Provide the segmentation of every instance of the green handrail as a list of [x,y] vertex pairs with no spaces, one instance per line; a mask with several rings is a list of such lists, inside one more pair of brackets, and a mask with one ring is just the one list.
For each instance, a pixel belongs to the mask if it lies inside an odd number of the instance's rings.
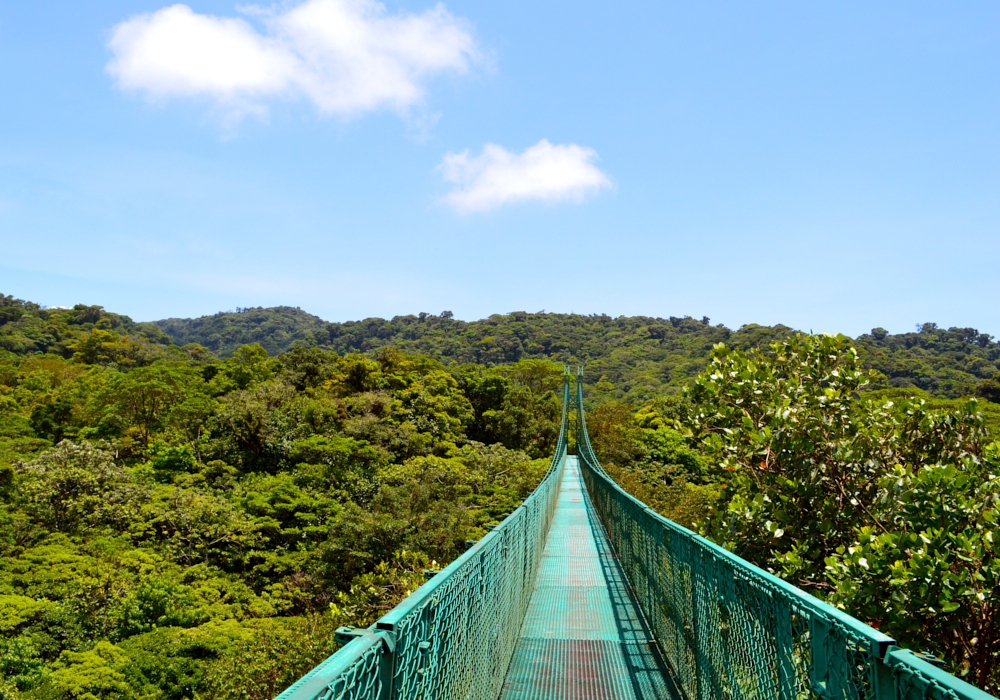
[[582,369],[578,370],[576,401],[578,416],[576,443],[585,483],[623,569],[677,685],[688,700],[752,699],[911,700],[989,700],[994,697],[896,646],[895,640],[656,513],[624,490],[608,476],[593,451],[586,429]]
[[570,402],[570,373],[565,368],[561,428],[550,467],[538,487],[519,507],[470,549],[366,630],[340,629],[337,636],[347,644],[278,696],[277,700],[459,700],[495,700],[500,693],[534,583],[556,499],[567,452],[567,419]]

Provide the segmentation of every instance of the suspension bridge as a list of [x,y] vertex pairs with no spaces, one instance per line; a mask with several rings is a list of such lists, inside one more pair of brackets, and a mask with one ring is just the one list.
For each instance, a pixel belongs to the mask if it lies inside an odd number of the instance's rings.
[[[518,508],[464,554],[367,629],[340,628],[336,634],[343,647],[278,696],[277,700],[684,700],[989,700],[994,697],[941,670],[934,660],[898,647],[893,639],[663,517],[621,489],[602,468],[589,443],[582,398],[582,371],[572,397],[568,370],[564,381],[562,426],[549,470],[535,491]],[[575,411],[575,455],[568,454],[568,417]]]

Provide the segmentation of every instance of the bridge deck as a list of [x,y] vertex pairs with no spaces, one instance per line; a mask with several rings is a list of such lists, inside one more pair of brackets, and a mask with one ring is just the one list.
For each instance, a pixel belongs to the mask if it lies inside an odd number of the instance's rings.
[[655,700],[679,698],[630,590],[586,490],[576,457],[567,457],[557,505],[540,564],[538,575],[501,695],[501,700]]

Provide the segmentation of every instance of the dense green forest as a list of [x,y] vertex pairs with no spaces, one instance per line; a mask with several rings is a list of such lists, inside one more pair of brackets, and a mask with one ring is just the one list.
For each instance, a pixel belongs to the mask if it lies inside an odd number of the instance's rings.
[[333,651],[332,630],[340,624],[369,624],[424,580],[423,573],[451,560],[519,503],[543,474],[558,428],[561,366],[530,359],[504,367],[444,366],[433,358],[387,349],[365,356],[302,347],[273,357],[258,345],[243,346],[223,361],[197,345],[178,348],[157,330],[91,307],[49,311],[5,298],[0,380],[0,698],[269,698]]
[[[734,349],[750,349],[790,337],[795,331],[789,327],[748,325],[733,331],[721,325],[711,325],[709,319],[590,316],[570,314],[516,312],[469,323],[454,319],[451,313],[398,316],[390,320],[376,318],[344,323],[328,323],[299,309],[281,307],[247,309],[194,319],[170,319],[156,323],[179,344],[198,343],[224,358],[244,344],[258,342],[274,355],[297,345],[328,347],[341,354],[370,352],[388,346],[432,356],[445,363],[478,363],[490,366],[534,358],[587,367],[589,376],[601,381],[594,388],[601,397],[622,399],[635,403],[649,400],[660,394],[677,392],[707,365],[714,344],[722,342]],[[878,387],[918,388],[938,397],[957,398],[974,393],[977,386],[1000,372],[1000,346],[989,336],[971,328],[941,328],[927,322],[913,333],[889,334],[879,327],[853,341],[866,367],[879,371]]]
[[915,333],[892,335],[878,329],[858,338],[800,335],[785,327],[746,326],[734,332],[704,320],[515,313],[466,324],[446,313],[331,325],[293,308],[252,309],[197,319],[141,324],[93,305],[53,310],[0,295],[0,699],[269,698],[334,649],[331,632],[337,625],[370,623],[517,506],[543,473],[558,430],[562,362],[587,363],[588,426],[601,459],[621,484],[662,512],[897,637],[946,658],[948,668],[991,690],[998,689],[1000,570],[994,540],[1000,537],[1000,347],[977,331],[924,325]]

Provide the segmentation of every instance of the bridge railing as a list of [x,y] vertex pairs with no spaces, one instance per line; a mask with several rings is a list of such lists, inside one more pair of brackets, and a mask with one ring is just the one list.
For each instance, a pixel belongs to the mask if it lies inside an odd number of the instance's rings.
[[554,509],[567,450],[567,419],[570,397],[568,368],[564,380],[562,422],[556,448],[548,471],[535,491],[512,513],[471,548],[366,630],[338,629],[338,637],[350,641],[281,694],[276,700],[495,700],[499,696],[529,600]]
[[582,409],[582,372],[577,380],[577,449],[586,486],[629,582],[677,685],[687,700],[756,699],[798,700],[807,698],[865,700],[989,700],[992,696],[940,669],[910,651],[899,649],[891,638],[656,513],[619,487],[601,466],[591,446]]

